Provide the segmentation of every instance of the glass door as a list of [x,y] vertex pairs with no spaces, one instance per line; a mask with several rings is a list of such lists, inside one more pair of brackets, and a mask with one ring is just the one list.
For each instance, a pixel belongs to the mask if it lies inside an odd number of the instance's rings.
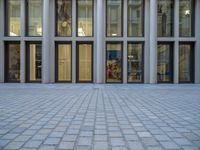
[[93,43],[91,42],[78,42],[77,45],[77,82],[81,83],[81,82],[85,83],[84,82],[88,83],[93,82]]
[[5,56],[5,82],[19,82],[20,80],[20,43],[18,42],[8,42],[10,43],[6,43]]
[[42,48],[41,43],[37,42],[37,43],[35,42],[33,43],[28,43],[27,46],[27,55],[26,55],[27,57],[26,62],[27,60],[27,82],[41,82],[42,76]]

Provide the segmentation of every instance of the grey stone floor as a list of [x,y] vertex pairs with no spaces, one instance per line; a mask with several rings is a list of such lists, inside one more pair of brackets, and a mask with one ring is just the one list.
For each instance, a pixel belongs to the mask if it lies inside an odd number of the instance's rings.
[[95,150],[130,150],[134,149],[141,150],[145,149],[150,150],[176,149],[195,150],[200,149],[200,85],[129,85],[117,85],[119,84],[109,85],[77,84],[0,84],[0,149],[22,149],[31,150],[35,149],[48,150],[56,149]]

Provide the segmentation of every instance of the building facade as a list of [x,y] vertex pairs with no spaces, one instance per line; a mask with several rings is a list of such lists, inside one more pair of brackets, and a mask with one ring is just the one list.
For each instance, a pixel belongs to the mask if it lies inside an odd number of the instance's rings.
[[52,83],[59,82],[68,83],[200,83],[200,0],[0,0],[0,82],[16,82],[27,83],[31,82]]

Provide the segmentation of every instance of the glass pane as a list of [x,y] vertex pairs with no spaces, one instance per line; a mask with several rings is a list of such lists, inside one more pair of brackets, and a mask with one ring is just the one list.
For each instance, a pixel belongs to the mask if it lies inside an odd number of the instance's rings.
[[41,81],[41,71],[42,65],[41,56],[42,58],[41,53],[41,44],[30,44],[29,47],[29,76],[30,74],[29,80],[32,81]]
[[28,27],[27,32],[28,30],[28,36],[41,36],[42,34],[42,0],[29,0],[27,1],[28,3]]
[[107,82],[122,82],[122,44],[118,43],[114,43],[110,44],[107,44],[106,57],[106,68]]
[[107,0],[107,6],[106,17],[107,21],[106,19],[107,36],[122,36],[122,18],[123,20],[122,13],[122,0]]
[[173,36],[173,19],[174,1],[172,0],[158,0],[158,6],[157,10],[158,16],[158,36],[161,37],[168,37]]
[[5,58],[9,59],[5,62],[8,62],[6,70],[7,70],[7,77],[6,77],[8,82],[17,81],[21,80],[20,79],[20,44],[8,44],[7,48],[9,48],[6,51],[7,57]]
[[58,0],[55,2],[57,2],[56,6],[57,26],[57,36],[71,36],[72,32],[72,7],[71,9],[72,5],[72,1],[70,0]]
[[179,32],[180,36],[193,36],[193,29],[194,29],[193,25],[193,21],[194,17],[193,19],[194,9],[193,0],[180,0],[179,17]]
[[192,58],[193,56],[192,49],[192,45],[190,44],[180,44],[179,49],[179,81],[184,82],[191,82],[193,79],[193,73],[192,71],[194,66]]
[[143,28],[144,24],[143,26],[144,13],[143,0],[128,0],[128,36],[133,36],[135,37],[139,36],[143,36]]
[[77,15],[78,19],[77,21],[78,25],[76,26],[78,26],[77,33],[78,31],[78,36],[93,36],[93,0],[78,0],[77,5]]
[[71,44],[59,44],[58,47],[58,80],[61,81],[71,81]]
[[172,47],[171,44],[158,44],[158,56],[157,60],[158,58],[157,67],[157,81],[160,82],[171,82],[173,79],[173,71],[172,67],[173,63]]
[[6,16],[8,20],[7,21],[8,24],[7,25],[8,30],[7,33],[8,36],[19,36],[21,35],[20,31],[21,33],[20,27],[21,29],[20,13],[20,0],[8,0],[7,3],[7,16]]
[[128,44],[128,63],[127,61],[128,65],[128,82],[142,82],[143,80],[143,44],[135,44],[131,43],[133,44]]
[[78,56],[79,60],[78,61],[78,70],[79,68],[78,75],[78,81],[82,82],[87,81],[92,81],[92,44],[79,44],[78,51],[79,49]]

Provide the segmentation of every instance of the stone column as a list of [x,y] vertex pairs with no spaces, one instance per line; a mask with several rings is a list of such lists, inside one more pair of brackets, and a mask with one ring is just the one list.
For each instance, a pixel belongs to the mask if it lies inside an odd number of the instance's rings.
[[157,83],[157,0],[150,0],[150,83]]
[[25,57],[26,53],[25,52],[25,43],[24,39],[25,35],[25,0],[21,0],[21,13],[20,11],[21,19],[21,36],[20,51],[20,81],[21,83],[25,83],[26,80],[25,75],[25,66],[26,68],[25,64],[26,66]]
[[195,24],[196,22],[195,27],[195,34],[196,38],[195,51],[195,83],[198,83],[199,85],[200,81],[200,27],[199,29],[200,25],[200,0],[196,0],[196,4],[195,7],[196,5],[195,11],[196,9],[195,16],[195,21],[196,19]]
[[49,34],[50,36],[49,31],[50,33],[49,26],[49,9],[50,5],[49,4],[49,0],[44,0],[43,3],[43,39],[42,46],[43,44],[42,49],[42,83],[49,83],[49,78],[50,80],[49,75],[50,72],[49,67],[50,67],[49,64],[49,47],[50,49],[49,42]]
[[174,20],[174,34],[175,38],[174,45],[174,68],[173,73],[174,71],[173,75],[174,73],[174,79],[173,79],[175,84],[178,84],[179,82],[179,39],[178,41],[179,37],[179,0],[175,0],[174,2],[175,6],[173,7],[175,7]]
[[0,29],[0,82],[4,82],[4,45],[3,41],[4,33],[4,0],[0,0],[0,18],[1,22]]
[[97,68],[96,71],[97,71],[96,75],[97,75],[96,79],[96,83],[103,83],[103,74],[105,71],[103,69],[103,44],[104,46],[103,41],[103,17],[104,19],[103,12],[103,0],[97,0],[97,29],[96,27],[97,31],[97,51],[96,55],[97,53],[96,59],[97,57],[96,61],[97,65],[96,64]]

